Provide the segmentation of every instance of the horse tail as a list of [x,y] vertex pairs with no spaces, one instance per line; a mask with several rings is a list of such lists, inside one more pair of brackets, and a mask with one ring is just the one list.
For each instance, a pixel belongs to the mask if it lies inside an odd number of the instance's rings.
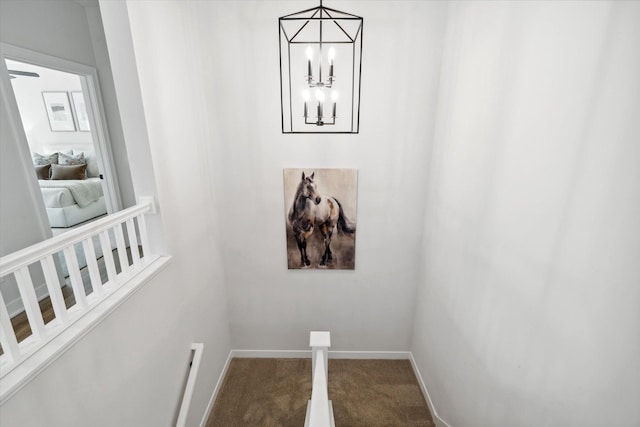
[[335,198],[334,199],[339,207],[339,216],[337,226],[338,226],[338,230],[346,234],[351,234],[355,233],[355,226],[351,225],[347,218],[345,214],[342,206],[340,202]]

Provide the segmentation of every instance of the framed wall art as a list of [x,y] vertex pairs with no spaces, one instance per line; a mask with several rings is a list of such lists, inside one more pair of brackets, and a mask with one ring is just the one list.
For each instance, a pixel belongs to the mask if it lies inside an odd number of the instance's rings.
[[49,121],[51,131],[55,132],[64,131],[76,131],[76,129],[69,99],[67,92],[42,92],[42,94]]
[[287,257],[289,269],[342,269],[351,270],[355,269],[355,246],[357,190],[357,169],[301,169],[289,168],[284,170],[284,190],[286,223]]
[[90,127],[89,120],[86,108],[84,97],[82,92],[71,92],[71,96],[76,119],[79,132],[90,132]]

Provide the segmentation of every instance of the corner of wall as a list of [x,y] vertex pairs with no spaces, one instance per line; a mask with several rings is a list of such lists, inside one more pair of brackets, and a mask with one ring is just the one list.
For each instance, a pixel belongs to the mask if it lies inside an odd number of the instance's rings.
[[415,375],[422,392],[424,396],[436,426],[437,427],[452,427],[439,416],[431,398],[425,383],[423,379],[412,352],[410,352],[410,361]]

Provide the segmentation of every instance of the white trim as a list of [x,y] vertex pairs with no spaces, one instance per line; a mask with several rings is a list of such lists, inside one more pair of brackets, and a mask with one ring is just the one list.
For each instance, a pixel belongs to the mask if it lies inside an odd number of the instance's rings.
[[427,403],[430,411],[435,423],[436,427],[451,427],[448,423],[443,420],[438,414],[423,379],[412,353],[409,352],[410,357],[409,359],[420,387]]
[[[44,241],[36,243],[30,246],[7,255],[0,258],[0,276],[5,276],[21,268],[24,268],[39,261],[46,255],[52,255],[59,251],[83,241],[89,236],[95,236],[102,232],[106,232],[115,226],[131,218],[137,217],[143,219],[150,206],[146,204],[139,204],[131,207],[114,214],[87,223],[79,227]],[[143,250],[148,247],[143,242]],[[143,225],[139,229],[144,230]]]
[[1,125],[10,127],[14,141],[2,142],[7,143],[16,144],[16,148],[20,154],[16,160],[20,165],[22,169],[24,179],[29,182],[27,197],[31,200],[37,219],[37,226],[43,239],[52,238],[52,234],[43,198],[38,184],[36,175],[33,172],[33,166],[25,132],[19,112],[15,95],[9,77],[6,63],[2,57],[4,56],[4,51],[8,45],[0,42],[0,82],[0,100],[9,115],[9,123],[4,123]]
[[184,427],[186,424],[188,414],[195,386],[204,348],[204,343],[192,343],[191,348],[193,355],[191,363],[187,382],[176,424],[176,427]]
[[200,427],[205,427],[211,413],[220,388],[228,370],[230,363],[233,358],[234,350],[231,350],[228,356],[224,366],[216,384],[206,410],[200,424]]
[[399,360],[408,360],[410,357],[410,352],[402,351],[329,351],[329,359],[376,359]]
[[[329,359],[382,359],[405,360],[409,360],[411,353],[406,351],[329,351]],[[235,349],[231,351],[232,357],[241,358],[311,358],[312,354],[311,350],[251,350]]]
[[158,274],[171,260],[171,256],[164,256],[153,259],[125,284],[115,291],[98,305],[77,320],[73,327],[67,329],[55,337],[45,346],[31,355],[17,368],[3,376],[0,389],[0,407],[34,378],[61,356],[75,344],[96,327],[120,306]]
[[107,205],[108,213],[113,213],[122,209],[122,202],[116,173],[108,130],[105,111],[99,86],[97,71],[94,67],[91,73],[85,76],[80,76],[82,85],[83,92],[87,94],[87,99],[86,106],[89,119],[92,137],[97,160],[102,168],[102,173],[106,185],[105,200]]
[[311,350],[245,350],[235,349],[231,351],[231,357],[234,358],[311,358],[312,353]]
[[[110,214],[119,211],[122,206],[121,198],[111,150],[111,146],[106,124],[106,117],[98,81],[98,77],[96,68],[57,57],[0,42],[0,48],[2,59],[10,59],[78,75],[80,79],[83,92],[86,96],[86,103],[90,124],[94,149],[105,181],[105,201],[107,205],[107,209]],[[13,122],[19,114],[16,103],[10,110]],[[27,143],[26,137],[22,131],[21,143]],[[45,220],[47,212],[43,212]],[[15,122],[21,124],[20,120]]]

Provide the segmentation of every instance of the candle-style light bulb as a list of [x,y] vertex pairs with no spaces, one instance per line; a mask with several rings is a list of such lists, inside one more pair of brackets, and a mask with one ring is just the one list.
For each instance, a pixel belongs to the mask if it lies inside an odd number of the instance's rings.
[[339,95],[337,91],[332,91],[331,96],[332,102],[333,100],[332,116],[335,121],[336,115],[336,104],[339,97]]
[[335,48],[333,47],[332,46],[329,50],[328,56],[330,65],[329,72],[329,81],[331,84],[334,78],[334,68]]
[[324,94],[321,89],[316,89],[315,95],[317,102],[318,100],[317,109],[317,114],[318,122],[321,122],[323,117],[323,110]]
[[312,66],[313,50],[311,46],[308,46],[306,50],[306,54],[308,61],[308,72],[307,76],[309,83],[312,81]]
[[308,111],[307,102],[308,102],[310,98],[310,94],[308,90],[304,90],[302,93],[302,94],[304,101],[304,114],[305,122],[308,116]]

